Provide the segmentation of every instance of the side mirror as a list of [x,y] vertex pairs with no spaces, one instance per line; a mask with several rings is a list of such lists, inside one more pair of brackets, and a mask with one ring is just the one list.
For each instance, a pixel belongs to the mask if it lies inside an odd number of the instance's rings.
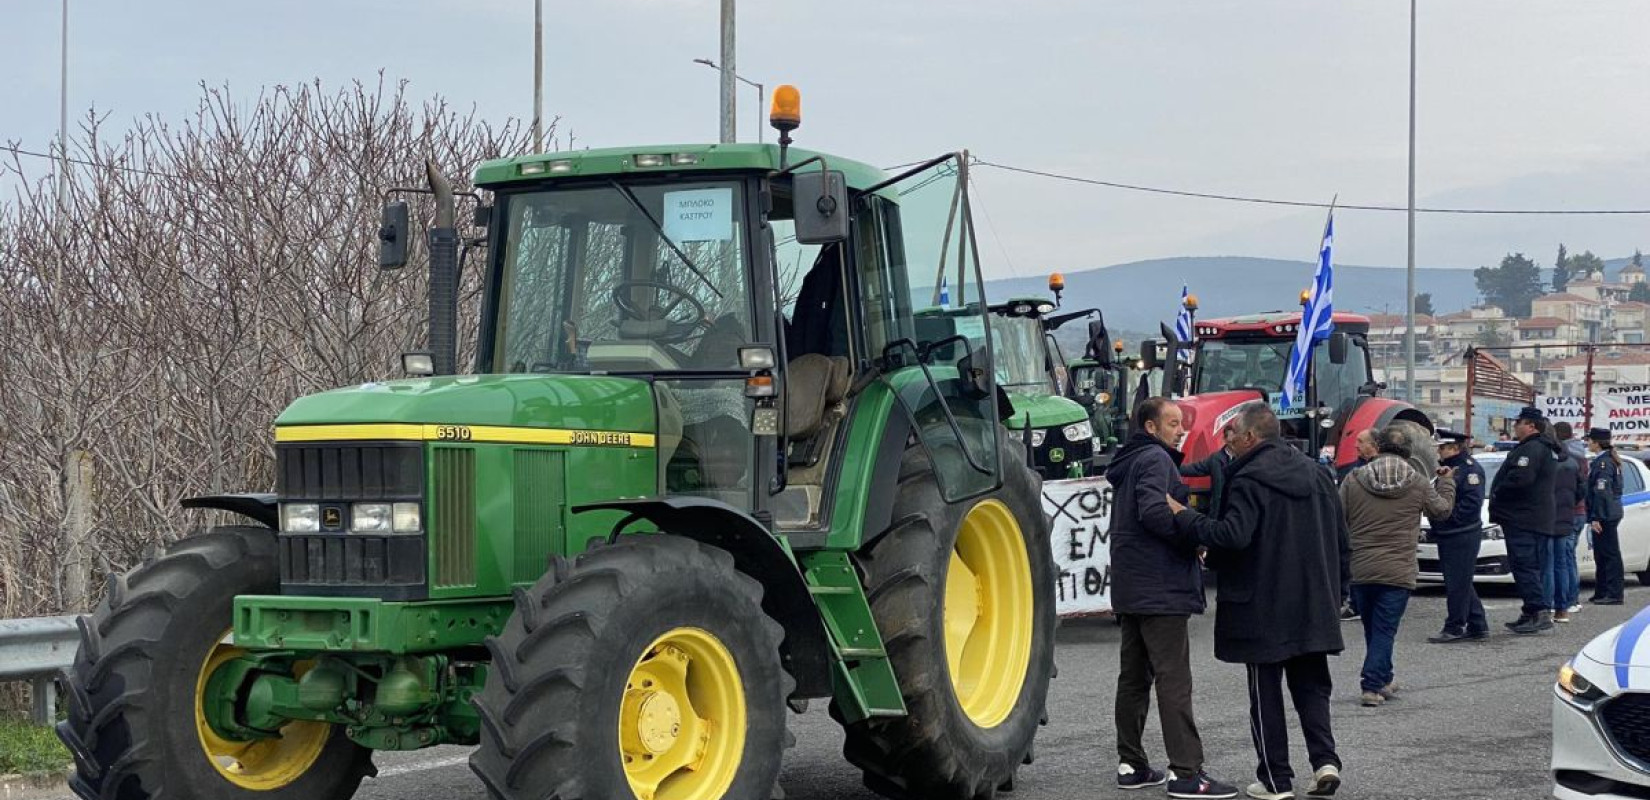
[[963,392],[973,400],[981,400],[991,395],[992,386],[992,366],[989,351],[983,348],[972,351],[958,360],[957,367],[962,378]]
[[479,204],[474,207],[472,215],[472,223],[474,227],[486,229],[490,226],[494,209],[492,205]]
[[1343,365],[1347,362],[1349,343],[1347,334],[1338,331],[1330,334],[1328,341],[1329,356],[1331,364],[1338,365]]
[[409,211],[407,203],[401,200],[395,200],[385,204],[383,208],[381,227],[379,233],[380,244],[379,265],[381,269],[397,269],[404,266],[407,262],[409,234]]
[[849,235],[850,216],[844,174],[839,171],[798,171],[793,176],[793,212],[796,241],[802,244],[826,244],[846,241]]
[[1088,323],[1088,347],[1091,357],[1103,368],[1111,368],[1113,364],[1113,352],[1108,332],[1103,321],[1099,320],[1093,320]]
[[1141,343],[1140,357],[1141,369],[1149,371],[1156,369],[1162,366],[1158,351],[1158,344],[1155,340],[1143,339]]

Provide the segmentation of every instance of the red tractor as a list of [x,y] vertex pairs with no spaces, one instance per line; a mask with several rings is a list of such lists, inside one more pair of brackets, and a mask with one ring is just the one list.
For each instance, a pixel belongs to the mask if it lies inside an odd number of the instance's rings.
[[[1405,402],[1379,396],[1385,385],[1374,380],[1367,344],[1369,318],[1358,314],[1334,313],[1334,334],[1314,344],[1304,403],[1282,409],[1282,391],[1302,312],[1274,311],[1236,317],[1195,321],[1193,342],[1177,341],[1167,325],[1163,330],[1171,362],[1176,351],[1188,349],[1195,353],[1190,369],[1165,369],[1164,393],[1177,397],[1187,433],[1183,448],[1188,462],[1205,458],[1222,446],[1221,430],[1236,414],[1239,406],[1257,399],[1265,401],[1278,413],[1286,440],[1337,469],[1356,461],[1355,439],[1359,431],[1406,421],[1420,427],[1411,440],[1429,440],[1433,425],[1424,413]],[[1155,348],[1143,348],[1143,359],[1159,367]]]

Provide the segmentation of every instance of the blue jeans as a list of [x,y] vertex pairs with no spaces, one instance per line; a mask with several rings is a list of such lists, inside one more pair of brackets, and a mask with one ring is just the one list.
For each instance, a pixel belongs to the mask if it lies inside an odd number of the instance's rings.
[[1396,636],[1410,596],[1410,591],[1404,588],[1379,584],[1353,584],[1352,593],[1362,616],[1366,647],[1360,683],[1364,692],[1378,692],[1392,682],[1394,677],[1393,656]]
[[1549,600],[1552,609],[1556,611],[1566,610],[1577,603],[1580,589],[1579,574],[1576,558],[1576,550],[1579,532],[1586,524],[1585,516],[1577,516],[1574,521],[1572,531],[1568,536],[1550,537],[1546,543],[1550,551],[1543,577],[1544,594]]

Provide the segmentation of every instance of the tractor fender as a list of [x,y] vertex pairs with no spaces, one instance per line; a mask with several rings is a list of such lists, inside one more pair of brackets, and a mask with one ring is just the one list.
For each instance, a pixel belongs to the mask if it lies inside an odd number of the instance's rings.
[[1356,462],[1357,456],[1355,440],[1358,433],[1365,429],[1378,430],[1398,421],[1411,421],[1428,431],[1433,431],[1433,424],[1426,414],[1408,403],[1390,398],[1376,397],[1366,397],[1356,404],[1339,431],[1335,460],[1337,469]]
[[279,513],[276,493],[237,493],[189,497],[180,501],[180,507],[194,509],[208,509],[225,511],[245,517],[273,530],[279,530]]
[[826,697],[831,695],[831,648],[821,617],[799,567],[767,526],[740,508],[708,498],[683,496],[613,501],[575,506],[574,513],[602,510],[619,510],[630,515],[614,529],[617,534],[637,519],[651,522],[661,531],[726,550],[734,556],[736,568],[763,585],[763,610],[787,631],[780,650],[786,667],[798,684],[792,698]]

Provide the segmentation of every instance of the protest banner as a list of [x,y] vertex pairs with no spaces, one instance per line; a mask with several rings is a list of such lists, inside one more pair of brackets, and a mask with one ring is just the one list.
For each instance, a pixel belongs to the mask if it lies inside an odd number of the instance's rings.
[[1057,589],[1057,613],[1063,617],[1108,613],[1111,608],[1109,596],[1111,577],[1108,534],[1114,489],[1103,477],[1045,482],[1042,497],[1045,513],[1051,518],[1052,548],[1058,570]]
[[[1593,408],[1591,427],[1608,427],[1614,440],[1621,442],[1650,443],[1650,385],[1640,384],[1595,385],[1592,398]],[[1586,398],[1580,397],[1543,395],[1538,398],[1537,405],[1551,422],[1568,421],[1576,430],[1578,435],[1584,433],[1587,427]]]

